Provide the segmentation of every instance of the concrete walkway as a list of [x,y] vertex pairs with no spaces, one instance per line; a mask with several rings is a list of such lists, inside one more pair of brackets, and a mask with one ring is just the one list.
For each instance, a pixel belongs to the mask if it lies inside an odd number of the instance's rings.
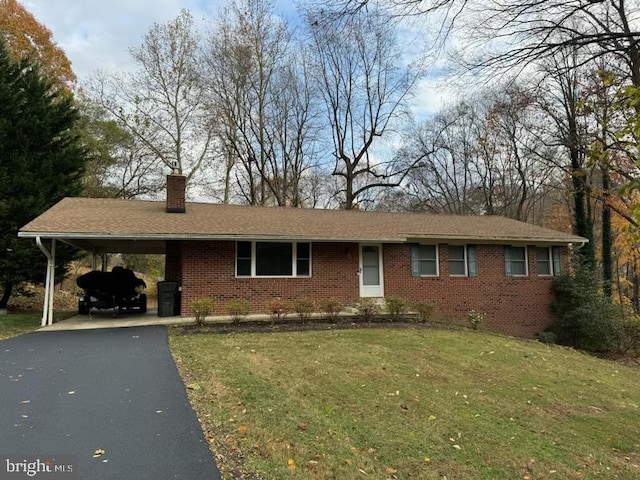
[[[47,332],[34,332],[0,342],[0,479],[8,455],[24,456],[36,455],[43,459],[70,454],[76,475],[62,478],[121,480],[126,479],[166,479],[215,480],[220,478],[168,348],[166,326],[141,327]],[[105,452],[94,458],[94,452],[99,449]]]
[[157,309],[149,309],[146,313],[142,314],[138,313],[123,313],[114,317],[111,311],[93,312],[89,315],[76,315],[72,317],[41,328],[37,331],[53,331],[74,330],[95,329],[129,327],[160,325],[187,325],[195,323],[192,318],[183,318],[179,316],[163,317],[157,317]]

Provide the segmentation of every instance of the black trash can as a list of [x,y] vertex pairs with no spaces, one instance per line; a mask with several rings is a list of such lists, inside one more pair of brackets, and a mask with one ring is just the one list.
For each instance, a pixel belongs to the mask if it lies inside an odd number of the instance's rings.
[[178,282],[170,281],[157,282],[158,304],[158,316],[163,317],[176,316],[180,315],[180,303],[179,286]]

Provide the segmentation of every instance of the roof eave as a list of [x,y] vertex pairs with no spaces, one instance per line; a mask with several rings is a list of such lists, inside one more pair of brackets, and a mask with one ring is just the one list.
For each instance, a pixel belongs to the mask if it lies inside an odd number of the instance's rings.
[[250,240],[283,241],[351,242],[366,243],[401,243],[421,241],[444,241],[486,243],[550,244],[586,244],[588,240],[581,237],[554,237],[540,238],[509,236],[476,236],[454,235],[419,235],[415,234],[392,237],[348,237],[326,236],[251,234],[150,234],[122,233],[117,234],[103,233],[30,231],[19,231],[18,236],[22,238],[47,238],[84,240],[145,241],[189,240],[204,241],[246,241]]

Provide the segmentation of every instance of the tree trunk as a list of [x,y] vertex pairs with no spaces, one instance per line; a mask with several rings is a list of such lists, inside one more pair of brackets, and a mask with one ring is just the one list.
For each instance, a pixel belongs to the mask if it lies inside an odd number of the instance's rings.
[[8,302],[11,296],[12,292],[14,286],[13,283],[9,283],[5,285],[4,284],[4,288],[2,296],[0,299],[0,309],[6,309],[7,307]]
[[609,204],[609,199],[610,181],[608,168],[603,165],[602,170],[603,204],[602,209],[602,255],[603,277],[603,292],[606,297],[610,299],[612,294],[612,282],[613,278],[612,257],[613,240],[612,238],[611,215],[611,210]]

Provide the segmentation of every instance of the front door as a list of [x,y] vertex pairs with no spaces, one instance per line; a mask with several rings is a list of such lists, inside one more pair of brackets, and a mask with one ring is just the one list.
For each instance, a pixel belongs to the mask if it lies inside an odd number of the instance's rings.
[[360,244],[360,266],[359,270],[360,292],[360,297],[384,297],[383,281],[382,250],[382,245],[378,244]]

